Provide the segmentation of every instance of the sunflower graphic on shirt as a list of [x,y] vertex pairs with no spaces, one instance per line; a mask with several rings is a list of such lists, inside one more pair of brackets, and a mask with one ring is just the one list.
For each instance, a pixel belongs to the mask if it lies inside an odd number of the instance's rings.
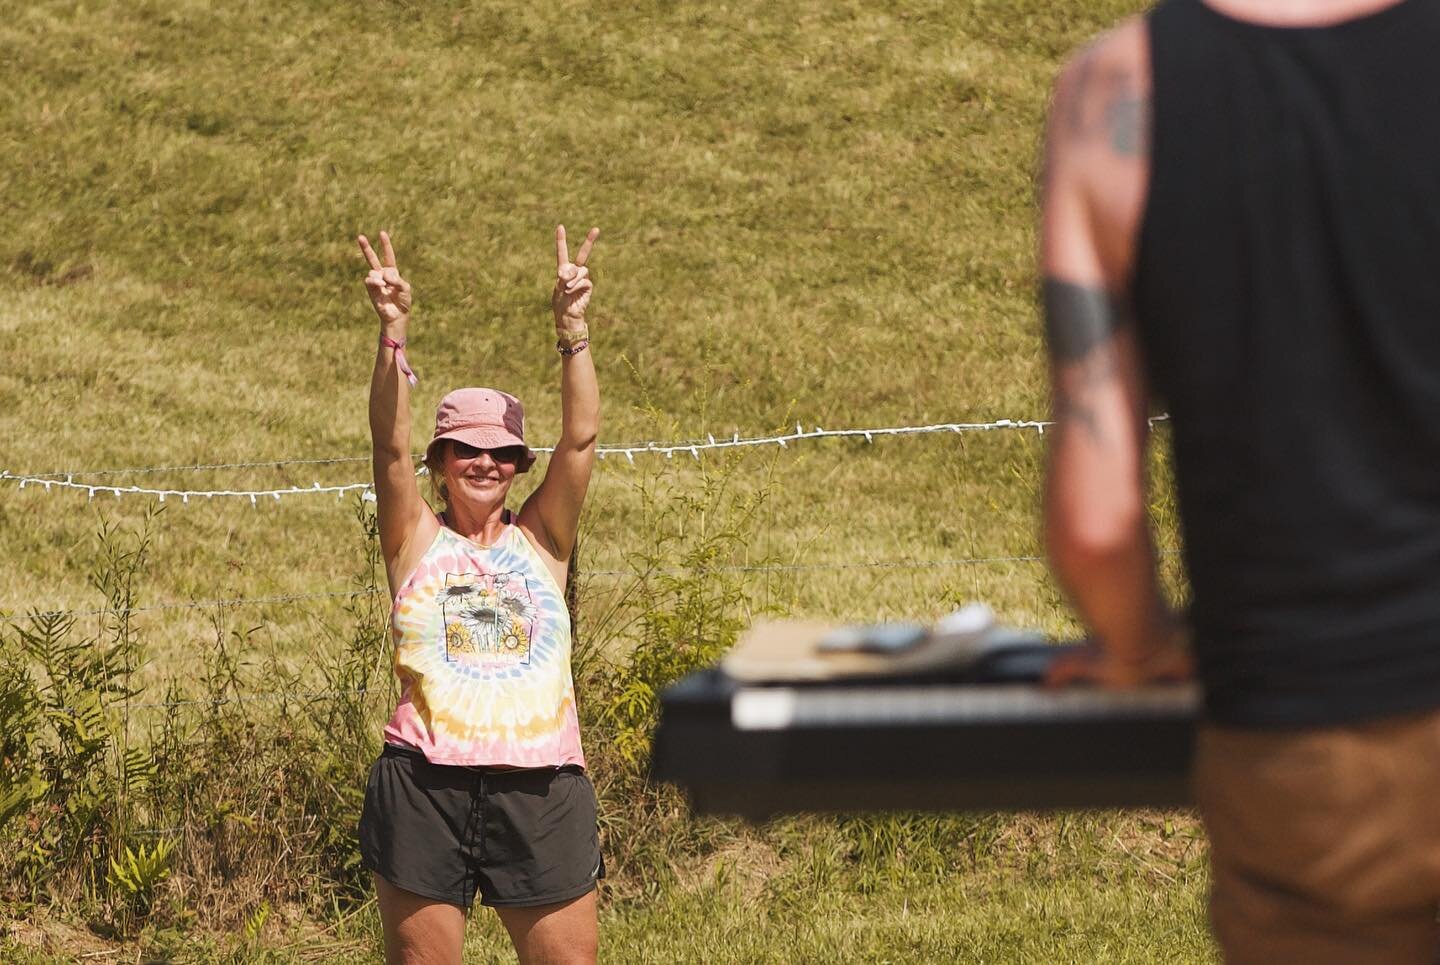
[[439,591],[439,601],[445,630],[446,660],[465,665],[491,667],[528,665],[531,641],[538,608],[523,573],[510,572],[498,574],[446,574],[444,587]]

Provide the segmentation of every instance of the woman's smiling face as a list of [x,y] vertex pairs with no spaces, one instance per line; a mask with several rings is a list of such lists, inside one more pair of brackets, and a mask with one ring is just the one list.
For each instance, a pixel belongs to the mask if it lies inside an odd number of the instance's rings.
[[445,446],[443,473],[449,499],[453,501],[463,501],[475,506],[484,506],[503,501],[518,470],[518,463],[525,457],[523,448],[514,446],[497,449],[482,449],[454,440],[448,440]]

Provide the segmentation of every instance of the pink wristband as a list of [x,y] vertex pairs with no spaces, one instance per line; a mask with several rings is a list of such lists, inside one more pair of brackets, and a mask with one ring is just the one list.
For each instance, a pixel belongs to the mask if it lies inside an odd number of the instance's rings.
[[409,365],[404,350],[405,342],[397,341],[381,333],[379,340],[380,344],[385,347],[393,348],[396,353],[396,362],[401,371],[405,376],[410,385],[415,386],[418,382],[418,378]]

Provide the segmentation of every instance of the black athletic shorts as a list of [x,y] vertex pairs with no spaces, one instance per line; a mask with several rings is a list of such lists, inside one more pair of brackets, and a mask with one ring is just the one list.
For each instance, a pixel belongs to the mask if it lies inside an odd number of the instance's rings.
[[451,766],[429,763],[419,751],[387,744],[370,772],[359,829],[361,853],[365,866],[397,887],[421,896],[469,909],[477,894],[485,906],[534,906],[571,900],[593,890],[605,872],[598,841],[595,792],[583,770],[574,766],[520,770]]

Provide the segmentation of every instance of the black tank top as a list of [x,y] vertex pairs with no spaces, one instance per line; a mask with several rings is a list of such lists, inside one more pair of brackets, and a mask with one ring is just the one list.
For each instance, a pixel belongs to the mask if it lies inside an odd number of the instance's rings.
[[1151,387],[1172,413],[1174,448],[1198,659],[1211,719],[1240,726],[1311,726],[1342,723],[1440,707],[1440,53],[1440,0],[1407,0],[1366,17],[1323,28],[1275,28],[1235,21],[1193,0],[1165,0],[1149,16],[1154,81],[1152,177],[1140,237],[1134,295]]

